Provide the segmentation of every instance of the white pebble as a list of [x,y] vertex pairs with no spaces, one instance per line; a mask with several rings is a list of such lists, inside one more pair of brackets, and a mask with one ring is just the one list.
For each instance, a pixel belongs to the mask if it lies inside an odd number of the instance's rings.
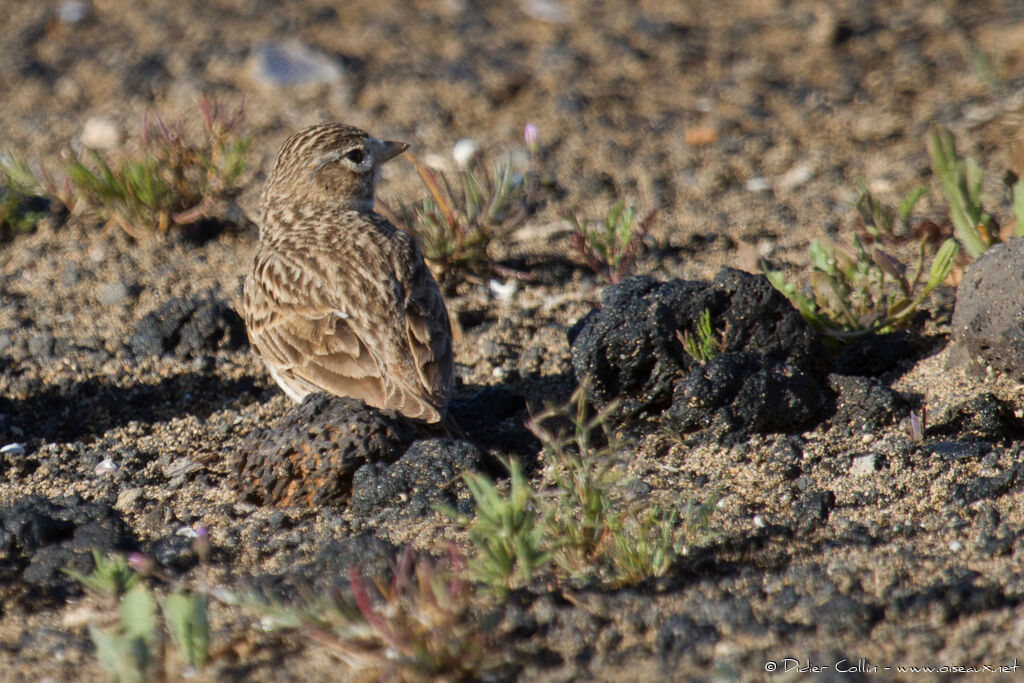
[[762,177],[754,177],[747,180],[745,186],[746,190],[750,192],[761,192],[770,190],[772,186],[770,181],[766,178]]
[[766,524],[762,517],[759,515],[755,515],[753,518],[753,522],[756,527],[761,528],[765,528]]
[[422,156],[421,161],[427,166],[433,169],[446,169],[450,167],[450,164],[446,157],[440,154],[428,152]]
[[89,5],[81,0],[66,0],[58,5],[57,10],[57,16],[60,21],[65,24],[72,25],[80,23],[89,17],[91,9]]
[[515,294],[518,288],[518,284],[515,280],[511,280],[504,282],[495,279],[491,279],[488,283],[489,290],[492,296],[497,300],[503,303],[507,303],[511,301]]
[[560,2],[553,0],[525,0],[522,5],[523,12],[536,19],[550,23],[564,23],[568,21],[569,17],[567,12]]
[[949,542],[949,549],[953,552],[959,552],[963,547],[961,542],[957,540]]
[[121,139],[121,131],[117,123],[106,117],[92,117],[85,122],[80,138],[82,144],[87,148],[99,150],[109,150],[119,146]]
[[810,163],[805,162],[795,165],[780,177],[777,184],[780,190],[789,190],[794,189],[802,185],[811,179],[815,173],[813,167]]
[[453,146],[451,154],[456,164],[461,168],[465,168],[470,162],[478,151],[478,144],[472,139],[468,138],[464,138],[457,141]]
[[5,455],[10,455],[21,456],[25,454],[25,447],[20,443],[11,443],[0,448],[0,454]]
[[299,42],[288,41],[280,43],[268,43],[257,46],[250,57],[250,72],[259,82],[272,86],[313,85],[325,84],[330,85],[337,85],[343,82],[346,70],[340,60],[331,55]]
[[97,476],[101,476],[109,474],[114,474],[119,471],[119,467],[114,461],[109,458],[106,458],[95,467],[94,472]]

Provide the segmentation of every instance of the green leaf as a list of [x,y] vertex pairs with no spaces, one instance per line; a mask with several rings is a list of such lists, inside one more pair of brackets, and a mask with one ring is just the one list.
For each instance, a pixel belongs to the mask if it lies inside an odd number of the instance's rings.
[[150,656],[149,650],[142,639],[99,629],[94,624],[89,624],[89,634],[96,648],[97,659],[104,670],[116,683],[143,683]]
[[979,230],[979,225],[990,226],[991,218],[984,214],[981,205],[981,171],[973,159],[962,160],[958,157],[951,131],[941,126],[934,126],[930,132],[927,143],[934,170],[939,179],[945,196],[950,205],[950,217],[956,235],[972,259],[977,258],[990,246]]
[[166,598],[163,607],[164,615],[168,628],[177,647],[186,661],[193,667],[202,667],[207,660],[209,651],[209,625],[206,610],[205,600],[201,595],[174,593]]
[[1015,228],[1015,235],[1020,236],[1024,235],[1024,176],[1017,178],[1012,187],[1012,199],[1013,213],[1016,221]]
[[898,215],[901,222],[905,225],[909,222],[910,217],[916,205],[920,199],[927,195],[930,191],[927,186],[918,186],[911,191],[899,204],[898,209]]
[[92,551],[95,568],[90,574],[86,575],[71,569],[63,569],[64,573],[79,581],[85,588],[94,592],[108,597],[115,598],[129,591],[139,581],[139,575],[128,565],[124,556],[120,555],[107,556],[96,550]]
[[808,251],[812,266],[825,273],[831,275],[835,274],[836,270],[836,262],[833,253],[828,249],[817,239],[812,239],[809,246]]
[[930,269],[929,276],[924,292],[926,294],[947,278],[959,253],[960,247],[954,239],[947,239],[937,252]]
[[140,584],[135,586],[124,595],[120,603],[120,614],[122,629],[126,636],[139,638],[149,646],[155,641],[157,632],[156,609],[156,604],[149,590]]

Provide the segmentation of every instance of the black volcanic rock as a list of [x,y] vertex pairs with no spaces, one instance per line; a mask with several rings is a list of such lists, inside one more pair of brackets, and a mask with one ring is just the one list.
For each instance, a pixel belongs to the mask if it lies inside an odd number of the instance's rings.
[[[821,340],[784,297],[762,277],[724,268],[712,283],[677,280],[662,283],[648,277],[631,278],[606,290],[601,307],[590,313],[569,333],[576,379],[586,387],[588,398],[599,408],[618,401],[617,417],[622,420],[661,416],[673,427],[689,432],[714,424],[758,432],[788,431],[811,423],[826,400],[821,384],[826,368]],[[709,311],[713,328],[724,342],[720,354],[703,365],[686,353],[681,340],[683,333],[693,334],[703,311]]]

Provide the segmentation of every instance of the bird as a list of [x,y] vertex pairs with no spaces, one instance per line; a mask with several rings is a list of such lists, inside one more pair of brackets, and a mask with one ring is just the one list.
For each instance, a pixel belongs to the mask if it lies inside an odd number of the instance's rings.
[[408,149],[405,142],[380,140],[355,127],[339,123],[327,123],[305,128],[285,139],[262,192],[258,242],[252,266],[245,279],[241,306],[250,343],[279,387],[296,403],[317,392],[359,399],[376,408],[396,411],[414,422],[432,425],[446,422],[454,375],[454,356],[451,325],[444,299],[415,239],[374,211],[375,190],[382,165]]

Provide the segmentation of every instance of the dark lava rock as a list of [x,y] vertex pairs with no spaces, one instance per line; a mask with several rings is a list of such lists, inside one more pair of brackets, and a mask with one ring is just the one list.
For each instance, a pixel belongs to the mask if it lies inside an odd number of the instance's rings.
[[522,394],[506,386],[487,386],[467,395],[463,395],[453,400],[449,408],[449,413],[463,430],[472,436],[472,440],[491,453],[535,454],[540,446],[535,437],[522,426],[528,417],[526,398]]
[[[853,633],[863,636],[867,635],[875,624],[883,618],[884,610],[878,606],[858,599],[850,595],[835,594],[829,600],[815,609],[817,617],[816,627],[820,629],[838,634]],[[862,593],[859,597],[864,597]]]
[[392,566],[400,559],[401,551],[397,546],[386,540],[374,535],[365,533],[336,540],[324,545],[313,561],[300,567],[298,574],[308,576],[320,587],[334,587],[347,582],[350,575],[350,569],[355,569],[364,577],[390,578]]
[[824,401],[820,384],[810,375],[787,363],[780,363],[753,350],[722,354],[685,375],[676,385],[671,405],[665,414],[671,424],[688,433],[711,425],[720,431],[736,430],[762,433],[794,430],[809,423],[817,414]]
[[950,356],[950,364],[963,364],[979,374],[985,364],[1020,381],[1024,381],[1024,275],[1024,239],[1013,239],[1006,243],[994,245],[968,267],[957,289],[956,302],[952,319],[952,337],[955,347]]
[[520,393],[503,386],[489,386],[481,389],[468,396],[460,397],[452,401],[449,411],[459,425],[469,433],[474,434],[497,425],[501,421],[525,411],[527,406],[524,396]]
[[829,387],[836,393],[835,412],[832,417],[832,425],[845,429],[849,433],[875,431],[885,426],[898,423],[909,412],[909,405],[898,393],[890,389],[874,378],[830,374],[827,379]]
[[820,526],[826,525],[832,511],[836,505],[836,497],[834,492],[827,491],[808,491],[794,504],[794,512],[796,519],[796,527],[801,531],[809,531]]
[[1013,404],[1002,400],[990,393],[985,393],[950,408],[942,413],[928,429],[928,435],[955,437],[960,439],[971,438],[994,442],[1008,443],[1024,436],[1024,422],[1015,415],[1015,408]]
[[718,630],[714,625],[697,622],[688,615],[676,614],[666,618],[657,634],[658,650],[667,659],[676,658],[702,647],[707,647],[716,644],[721,637]]
[[40,595],[53,599],[62,599],[76,582],[61,571],[67,567],[87,574],[93,570],[92,551],[131,550],[136,546],[120,515],[109,506],[97,503],[84,503],[76,498],[52,500],[39,496],[30,496],[17,503],[0,509],[0,580],[9,581],[19,578]]
[[174,533],[157,540],[148,547],[147,552],[163,569],[182,573],[186,572],[197,564],[199,559],[194,549],[195,540],[187,536]]
[[952,507],[959,508],[979,500],[999,498],[1012,490],[1020,488],[1024,483],[1024,461],[1019,461],[1007,470],[991,477],[977,477],[966,484],[955,484],[952,488],[949,503]]
[[968,615],[1002,607],[1012,607],[1018,605],[1021,599],[1016,595],[1008,596],[998,584],[989,584],[978,572],[958,567],[954,567],[943,572],[950,577],[946,580],[939,580],[924,588],[907,589],[901,588],[893,592],[888,609],[895,614],[911,613],[924,614],[937,616],[945,622],[963,618]]
[[834,371],[841,375],[878,376],[896,368],[901,362],[914,358],[918,351],[908,332],[901,331],[888,334],[873,334],[852,341],[844,346],[837,356],[834,365]]
[[369,407],[356,399],[332,397],[325,394],[314,394],[288,413],[272,428],[255,432],[241,448],[235,467],[236,479],[246,498],[256,503],[286,506],[323,506],[344,503],[351,494],[353,474],[367,462],[394,462],[417,437],[413,428],[402,419]]
[[349,583],[350,570],[354,568],[362,577],[390,581],[393,566],[398,562],[402,552],[399,547],[375,535],[365,533],[327,541],[320,546],[319,552],[310,560],[308,550],[297,551],[292,558],[287,558],[284,562],[288,569],[284,574],[263,574],[250,577],[245,581],[258,594],[276,601],[292,602],[307,599],[309,595],[346,587]]
[[228,304],[216,298],[212,291],[187,299],[179,297],[172,299],[139,320],[129,338],[128,344],[135,356],[161,355],[168,353],[182,359],[198,356],[220,349],[236,350],[248,343],[242,319]]
[[[605,290],[601,307],[588,315],[569,332],[576,380],[587,387],[588,397],[599,409],[617,400],[619,419],[663,414],[674,427],[688,432],[712,425],[757,432],[785,431],[806,425],[817,416],[825,400],[819,381],[824,375],[825,366],[822,342],[783,295],[776,291],[764,277],[724,268],[711,284],[678,280],[660,282],[648,277],[632,278]],[[679,335],[694,331],[703,310],[710,312],[713,327],[724,334],[724,351],[703,366],[685,352]]]
[[992,451],[992,445],[985,441],[974,440],[958,441],[943,441],[931,443],[924,447],[928,453],[950,462],[979,459]]
[[400,507],[405,514],[422,515],[428,512],[432,503],[454,504],[455,498],[452,492],[452,484],[456,482],[462,472],[480,469],[482,453],[470,442],[450,439],[417,440],[395,463],[372,462],[362,466],[355,473],[352,483],[352,496],[349,504],[358,514],[369,514],[387,507]]

